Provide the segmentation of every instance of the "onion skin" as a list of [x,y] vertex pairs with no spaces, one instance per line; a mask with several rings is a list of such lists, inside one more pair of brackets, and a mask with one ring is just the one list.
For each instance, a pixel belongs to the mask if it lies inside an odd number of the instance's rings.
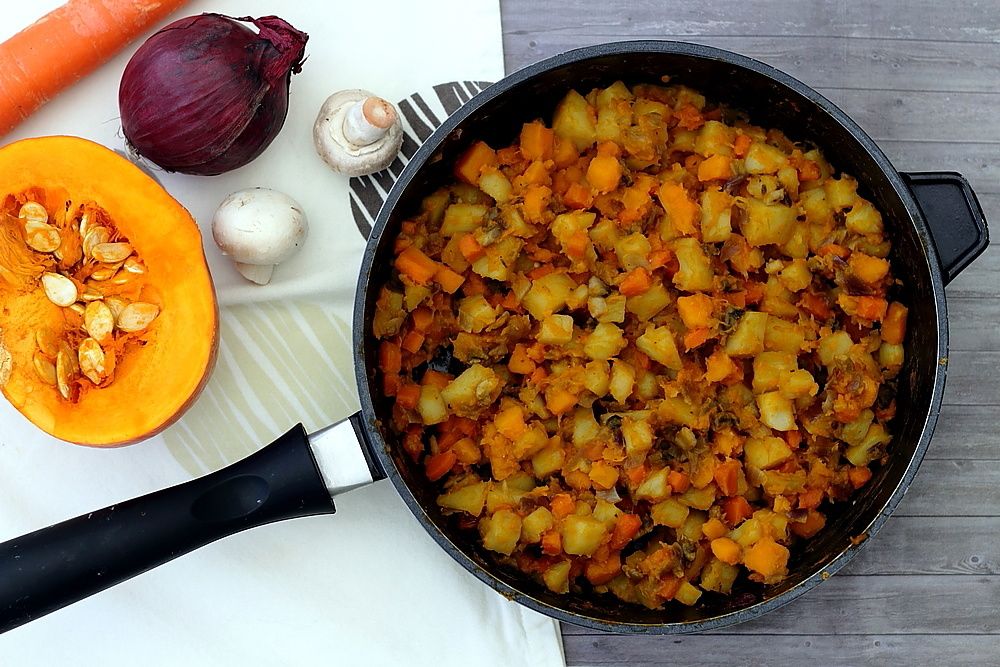
[[[124,70],[118,94],[123,133],[137,153],[168,171],[200,175],[217,175],[241,167],[256,158],[278,134],[287,115],[290,74],[300,72],[307,36],[276,16],[234,18],[216,14],[204,14],[174,21],[153,35],[137,50]],[[247,21],[259,28],[257,33],[239,21]]]

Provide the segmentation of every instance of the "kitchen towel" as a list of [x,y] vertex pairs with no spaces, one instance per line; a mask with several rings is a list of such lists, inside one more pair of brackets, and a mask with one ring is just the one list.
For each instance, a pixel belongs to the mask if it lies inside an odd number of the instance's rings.
[[[292,78],[289,114],[283,130],[263,155],[248,166],[225,175],[207,178],[155,172],[157,177],[200,223],[221,306],[219,365],[201,398],[180,422],[149,442],[121,449],[96,450],[60,443],[32,427],[5,401],[0,402],[0,541],[93,509],[190,479],[242,458],[301,420],[309,431],[346,416],[358,408],[350,346],[351,311],[365,233],[394,174],[348,180],[328,170],[312,148],[311,127],[322,100],[337,89],[367,88],[399,104],[413,145],[459,105],[503,72],[499,12],[496,0],[441,0],[434,2],[333,3],[218,0],[191,2],[174,17],[208,11],[236,16],[277,14],[310,35],[303,72]],[[251,530],[194,552],[103,593],[0,636],[0,664],[35,665],[300,665],[563,665],[558,623],[501,598],[450,559],[417,524],[387,481],[339,497],[337,515],[295,520]],[[210,223],[213,210],[228,192],[261,185],[285,192],[303,204],[311,231],[303,250],[276,270],[272,284],[261,288],[245,281],[211,243]],[[42,109],[3,141],[48,134],[78,135],[122,149],[116,85],[135,44]],[[49,0],[0,7],[0,38],[5,38],[59,3]]]

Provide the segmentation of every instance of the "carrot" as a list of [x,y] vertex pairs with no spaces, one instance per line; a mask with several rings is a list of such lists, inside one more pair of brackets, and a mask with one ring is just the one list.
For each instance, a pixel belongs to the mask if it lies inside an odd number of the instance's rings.
[[734,142],[734,154],[738,157],[745,157],[748,152],[752,142],[751,138],[747,135],[743,134],[739,134]]
[[590,207],[593,202],[593,194],[589,188],[579,183],[574,182],[569,187],[563,196],[563,203],[568,207],[576,209],[585,209]]
[[447,293],[452,294],[458,290],[465,281],[465,277],[445,266],[440,266],[435,275],[435,280],[442,288]]
[[690,479],[688,475],[683,472],[673,470],[668,473],[667,480],[671,488],[674,493],[684,493],[690,486]]
[[464,296],[472,296],[485,294],[487,290],[486,284],[478,274],[471,272],[463,285],[462,289]]
[[811,160],[805,159],[798,165],[798,172],[799,180],[803,181],[815,180],[821,177],[821,172],[817,163]]
[[[649,258],[650,267],[653,269],[659,268],[665,266],[673,259],[674,255],[672,251],[668,249],[659,249],[650,253]],[[653,237],[658,239],[658,235]]]
[[731,526],[735,526],[752,516],[752,510],[747,500],[742,496],[733,496],[725,499],[722,503],[723,516],[727,524]]
[[569,494],[561,493],[552,497],[550,501],[550,509],[556,518],[562,518],[571,514],[575,511],[576,504]]
[[546,264],[533,269],[526,274],[527,277],[532,280],[536,280],[555,271],[555,267],[551,265]]
[[585,575],[589,582],[594,585],[606,584],[616,577],[621,571],[621,563],[620,556],[616,553],[606,559],[599,561],[592,560],[588,562],[585,568]]
[[395,268],[417,283],[423,285],[430,281],[437,273],[441,265],[431,259],[417,247],[409,246],[395,260]]
[[838,298],[838,303],[845,313],[863,320],[874,321],[882,321],[887,313],[888,303],[885,298],[869,296],[854,296],[842,293]]
[[423,333],[414,330],[409,332],[405,335],[401,344],[401,348],[414,355],[418,350],[419,351],[425,339],[425,335]]
[[678,119],[678,126],[687,130],[695,130],[701,127],[704,123],[704,119],[700,111],[690,103],[684,103],[675,111],[675,115]]
[[621,294],[625,296],[636,296],[649,290],[652,284],[651,276],[647,269],[643,267],[637,267],[625,275],[618,287]]
[[414,329],[425,333],[433,323],[434,317],[430,309],[423,307],[419,307],[411,313]]
[[438,480],[451,470],[457,461],[457,455],[452,451],[446,451],[435,455],[430,456],[425,459],[425,473],[428,479],[433,482]]
[[789,529],[796,535],[805,538],[810,538],[820,531],[825,525],[825,518],[823,514],[815,510],[809,510],[804,522],[789,522]]
[[850,255],[850,251],[842,245],[830,243],[820,247],[817,251],[817,254],[821,256],[831,255],[835,255],[845,259]]
[[815,488],[811,488],[798,494],[798,507],[801,509],[814,509],[818,507],[822,501],[823,497],[823,490]]
[[883,341],[892,344],[898,345],[902,343],[905,337],[908,308],[897,302],[892,302],[888,307],[885,317],[882,323],[881,334]]
[[570,235],[565,245],[565,252],[570,258],[581,259],[585,256],[588,243],[590,239],[586,232],[582,230],[577,230]]
[[834,314],[827,301],[823,296],[815,294],[811,292],[803,292],[799,301],[799,306],[803,308],[821,320],[827,320]]
[[872,473],[870,469],[866,467],[853,467],[848,470],[848,477],[853,487],[857,489],[866,484],[872,478]]
[[421,393],[420,386],[412,383],[405,383],[400,386],[397,391],[396,400],[397,404],[406,409],[415,409]]
[[667,575],[663,580],[661,586],[657,589],[656,594],[665,600],[670,600],[674,598],[679,590],[683,580],[673,575]]
[[443,389],[449,385],[452,379],[450,375],[430,369],[427,369],[421,379],[421,385],[431,385],[436,387],[439,389]]
[[692,330],[685,334],[683,341],[686,351],[689,351],[698,347],[705,343],[711,337],[711,333],[709,329],[704,327],[700,327]]
[[784,436],[787,444],[793,449],[798,447],[802,440],[802,436],[801,431],[794,430],[785,432],[784,431]]
[[401,368],[401,356],[400,345],[389,341],[381,341],[379,348],[379,368],[387,375],[399,374]]
[[634,486],[638,486],[648,475],[648,470],[644,463],[640,465],[626,470],[626,475],[630,483]]
[[609,544],[612,549],[619,550],[628,544],[638,533],[643,523],[637,514],[620,514],[616,521]]
[[413,461],[418,462],[424,451],[424,446],[422,438],[422,430],[420,426],[413,426],[405,433],[403,441],[403,448]]
[[465,234],[460,237],[458,244],[459,250],[463,256],[468,262],[472,263],[479,259],[485,255],[485,250],[472,234]]
[[145,0],[70,0],[0,45],[0,135],[6,134],[39,107],[108,60],[134,39],[184,4],[187,0],[162,0],[156,3]]
[[562,553],[561,534],[553,530],[547,532],[542,536],[541,543],[542,552],[547,555],[554,556]]
[[735,496],[738,492],[738,483],[740,467],[739,461],[730,459],[717,466],[714,471],[714,478],[722,494],[726,496]]
[[383,392],[385,396],[395,396],[398,390],[400,383],[400,376],[396,375],[383,375]]
[[455,169],[455,174],[458,178],[471,185],[477,185],[482,168],[496,164],[496,152],[483,141],[477,141],[458,159]]

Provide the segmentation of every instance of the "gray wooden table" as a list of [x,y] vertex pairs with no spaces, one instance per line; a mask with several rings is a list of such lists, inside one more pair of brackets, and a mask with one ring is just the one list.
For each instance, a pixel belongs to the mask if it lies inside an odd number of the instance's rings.
[[[819,666],[838,664],[1000,664],[1000,426],[996,417],[1000,401],[1000,253],[995,245],[946,289],[951,326],[951,356],[944,406],[936,434],[912,487],[884,529],[844,571],[801,599],[757,621],[707,634],[676,637],[636,637],[597,633],[563,625],[566,655],[569,665],[658,664],[731,665],[809,663]],[[547,0],[501,0],[507,72],[567,49],[599,42],[645,38],[683,39],[734,50],[774,65],[818,89],[852,116],[873,136],[899,170],[957,170],[974,185],[1000,244],[1000,1],[944,2],[937,0],[878,0],[873,2],[733,0]]]

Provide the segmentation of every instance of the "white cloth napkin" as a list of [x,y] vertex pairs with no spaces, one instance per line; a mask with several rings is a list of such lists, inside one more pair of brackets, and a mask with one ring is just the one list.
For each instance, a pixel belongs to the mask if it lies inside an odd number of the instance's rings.
[[[222,307],[220,363],[201,399],[175,427],[143,444],[107,451],[71,446],[46,436],[25,421],[6,401],[0,401],[0,541],[93,509],[181,482],[239,459],[301,420],[311,430],[352,413],[358,406],[349,345],[353,296],[364,242],[352,214],[347,180],[327,170],[312,148],[310,127],[325,96],[341,88],[368,88],[395,102],[418,92],[428,106],[416,118],[431,125],[476,86],[433,89],[438,83],[495,80],[503,74],[499,13],[495,0],[438,0],[432,6],[400,0],[379,3],[269,2],[262,0],[191,1],[178,15],[212,11],[236,16],[278,14],[311,36],[302,73],[292,78],[289,116],[279,137],[257,161],[228,175],[208,178],[159,173],[164,185],[201,223]],[[337,515],[296,520],[248,531],[202,549],[84,601],[0,636],[0,665],[291,665],[322,661],[334,665],[563,665],[558,624],[500,597],[452,561],[417,524],[387,481],[339,498]],[[256,185],[284,191],[302,204],[310,221],[310,236],[302,252],[277,269],[272,284],[262,288],[245,282],[211,244],[211,213],[227,193]],[[117,105],[118,80],[135,44],[19,127],[6,141],[45,134],[74,134],[122,148]],[[0,40],[59,4],[58,0],[2,4]],[[382,188],[372,182],[355,182],[356,188]]]

